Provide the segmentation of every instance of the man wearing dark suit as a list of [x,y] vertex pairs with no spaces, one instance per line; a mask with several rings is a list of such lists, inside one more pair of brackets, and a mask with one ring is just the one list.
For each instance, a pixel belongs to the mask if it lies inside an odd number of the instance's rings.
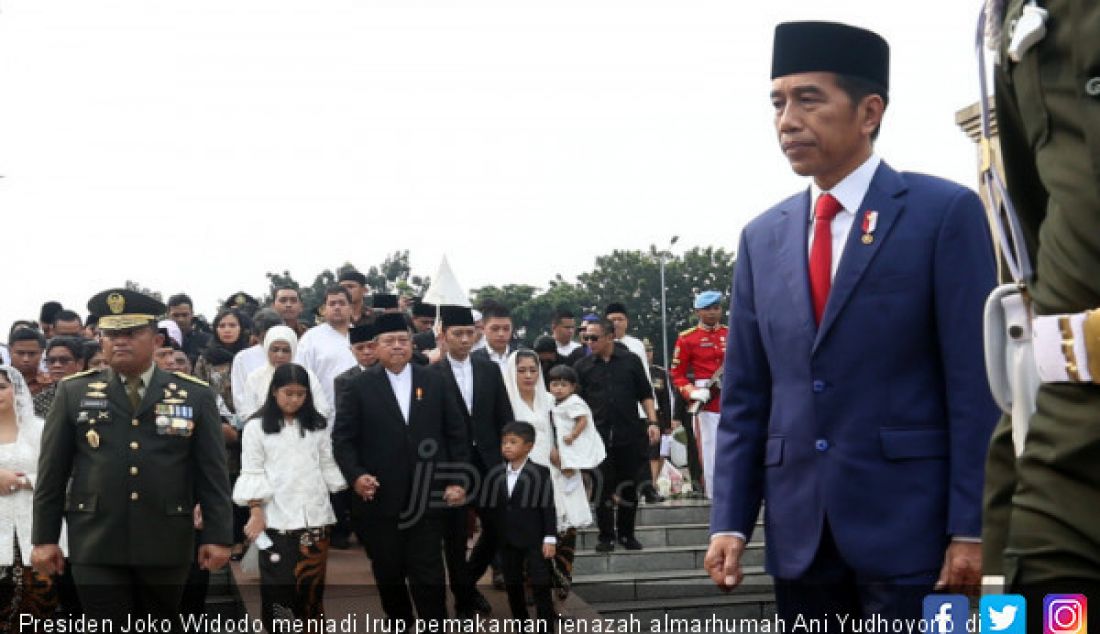
[[401,621],[411,629],[414,603],[419,619],[445,619],[444,565],[441,554],[443,531],[441,509],[464,503],[466,483],[461,481],[469,461],[468,444],[459,406],[448,394],[439,374],[409,363],[412,351],[410,330],[402,314],[381,314],[375,322],[378,364],[352,379],[339,400],[332,438],[335,459],[356,493],[352,517],[367,540],[365,546],[377,582],[384,611],[389,618]]
[[[501,464],[500,433],[505,424],[513,421],[513,414],[501,372],[493,362],[471,357],[470,351],[476,336],[471,308],[445,305],[440,307],[442,330],[447,352],[439,362],[429,367],[441,376],[449,394],[462,412],[468,439],[473,475],[481,483],[490,469]],[[446,560],[457,615],[462,618],[469,618],[474,611],[489,612],[492,608],[474,586],[497,553],[497,540],[492,517],[477,501],[476,491],[471,491],[470,498],[481,519],[482,531],[467,564],[466,557],[468,508],[464,506],[446,512],[448,519],[444,537]]]
[[[154,318],[166,309],[159,301],[128,290],[112,289],[92,297],[87,308],[98,317],[108,369],[79,373],[62,381],[45,425],[35,486],[32,564],[47,575],[60,572],[64,565],[59,543],[63,516],[67,523],[69,559],[81,604],[87,616],[119,620],[131,615],[175,619],[195,550],[194,539],[199,535],[198,565],[207,571],[221,568],[228,561],[231,539],[231,501],[222,427],[212,391],[203,382],[184,374],[163,372],[153,364],[153,352],[160,344]],[[196,534],[192,516],[197,501],[203,513],[203,530]]]
[[[374,336],[377,330],[372,322],[366,324],[354,326],[349,329],[349,340],[352,351],[356,359],[356,364],[336,376],[334,380],[334,391],[336,403],[332,405],[337,406],[343,394],[356,376],[361,374],[376,363]],[[331,533],[330,544],[332,548],[345,549],[349,547],[349,536],[354,529],[351,520],[351,505],[354,494],[352,490],[348,489],[330,495],[330,500],[337,522]],[[358,532],[357,537],[361,544],[365,543],[365,536]]]
[[895,172],[874,154],[873,145],[887,102],[889,51],[886,41],[869,31],[832,22],[783,23],[776,28],[771,95],[779,143],[796,174],[813,177],[810,187],[754,219],[743,231],[735,274],[717,440],[710,544],[705,563],[714,581],[729,588],[741,581],[740,559],[766,494],[767,571],[774,576],[778,613],[785,619],[843,614],[854,617],[921,618],[921,598],[935,587],[973,590],[981,580],[981,525],[982,459],[998,414],[985,381],[982,335],[983,302],[995,283],[994,260],[983,208],[976,194],[952,182],[920,174]]
[[496,517],[494,524],[497,529],[506,588],[513,619],[529,619],[524,588],[525,579],[530,581],[538,619],[542,622],[542,631],[554,631],[548,627],[554,614],[550,590],[550,575],[547,561],[555,556],[557,523],[550,469],[527,459],[535,439],[535,428],[528,422],[511,422],[501,431],[501,451],[504,461],[489,471],[485,491],[487,503]]
[[512,340],[513,332],[513,323],[509,309],[505,306],[495,303],[487,303],[482,308],[481,312],[486,346],[473,351],[470,355],[475,358],[494,362],[502,371],[506,365],[508,356],[517,349],[517,344]]

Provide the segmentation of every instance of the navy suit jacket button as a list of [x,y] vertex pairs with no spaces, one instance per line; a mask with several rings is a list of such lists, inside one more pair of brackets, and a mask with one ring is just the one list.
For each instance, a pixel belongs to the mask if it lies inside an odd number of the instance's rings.
[[814,393],[820,393],[824,391],[826,386],[825,382],[821,380],[814,380],[812,384],[812,389]]
[[825,439],[819,439],[815,441],[815,447],[819,452],[823,452],[829,449],[829,442]]

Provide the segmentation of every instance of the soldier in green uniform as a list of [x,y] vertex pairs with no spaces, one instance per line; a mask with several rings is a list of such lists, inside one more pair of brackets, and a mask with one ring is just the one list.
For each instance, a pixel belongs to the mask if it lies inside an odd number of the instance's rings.
[[[1081,592],[1100,588],[1100,223],[1100,4],[1092,0],[1006,0],[1003,15],[990,17],[1003,27],[996,76],[997,121],[1009,191],[1027,238],[1036,275],[1026,286],[1035,316],[1086,314],[1060,336],[1080,343],[1073,358],[1062,359],[1067,381],[1043,380],[1021,456],[1015,459],[1009,422],[1003,420],[994,436],[987,465],[984,553],[986,574],[1003,575],[1009,587],[1032,597],[1030,632],[1042,621],[1042,596],[1047,592]],[[1050,353],[1035,341],[1037,358]],[[1091,382],[1083,380],[1085,367],[1091,369]]]
[[122,288],[96,294],[87,305],[92,315],[98,315],[107,369],[74,374],[60,383],[43,432],[37,480],[35,484],[32,564],[42,572],[57,573],[65,564],[59,545],[63,517],[67,524],[69,561],[83,609],[89,617],[122,619],[124,625],[129,615],[147,615],[176,622],[181,594],[195,550],[193,512],[196,503],[201,507],[203,524],[197,561],[204,569],[219,569],[228,561],[231,539],[231,502],[221,425],[213,394],[204,383],[187,375],[162,371],[153,364],[153,353],[159,341],[154,318],[166,310],[159,301]]

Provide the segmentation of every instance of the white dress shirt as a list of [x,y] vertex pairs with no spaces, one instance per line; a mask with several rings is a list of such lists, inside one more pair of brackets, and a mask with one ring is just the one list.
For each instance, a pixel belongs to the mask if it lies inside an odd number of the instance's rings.
[[302,336],[297,349],[295,361],[312,371],[320,381],[328,403],[335,404],[334,381],[339,374],[357,365],[357,361],[351,349],[348,335],[342,334],[326,323],[311,329]]
[[[511,497],[521,472],[528,462],[528,458],[525,457],[523,463],[514,470],[510,462],[505,465],[508,497]],[[544,536],[544,544],[556,545],[556,535]]]
[[262,344],[257,344],[238,353],[233,359],[230,376],[234,408],[235,412],[243,418],[251,415],[256,410],[248,411],[250,397],[247,384],[247,379],[252,372],[265,366],[268,361],[266,352]]
[[304,438],[296,421],[285,424],[278,434],[268,434],[263,431],[261,418],[254,418],[246,424],[242,438],[242,462],[241,473],[234,487],[233,498],[238,505],[245,506],[253,499],[262,500],[267,527],[278,530],[292,530],[333,525],[337,520],[329,502],[329,494],[348,488],[346,482],[333,457],[330,435],[323,430],[305,432]]
[[466,359],[460,361],[456,359],[448,353],[448,359],[450,363],[454,377],[467,408],[467,412],[473,413],[473,402],[474,396],[473,387],[472,364],[468,355]]
[[[853,222],[857,221],[857,215],[869,189],[875,173],[881,162],[881,158],[873,153],[867,160],[827,192],[818,187],[811,179],[811,206],[809,213],[811,226],[808,232],[808,254],[812,249],[814,234],[814,211],[818,199],[822,193],[829,193],[843,206],[843,210],[836,215],[831,223],[832,244],[831,259],[831,279],[835,277]],[[862,217],[858,219],[862,223]]]
[[384,370],[394,392],[398,404],[406,423],[409,423],[412,392],[412,370],[410,364],[406,364],[400,373],[395,374],[388,369]]
[[557,342],[557,353],[563,357],[567,357],[580,347],[580,343],[574,341],[570,341],[564,345]]
[[[657,401],[652,389],[652,381],[649,364],[644,345],[642,341],[630,335],[625,335],[617,340],[627,347],[641,362],[647,381],[651,388],[651,391],[655,412],[658,408]],[[646,419],[646,413],[643,406],[639,403],[638,408],[639,419]]]

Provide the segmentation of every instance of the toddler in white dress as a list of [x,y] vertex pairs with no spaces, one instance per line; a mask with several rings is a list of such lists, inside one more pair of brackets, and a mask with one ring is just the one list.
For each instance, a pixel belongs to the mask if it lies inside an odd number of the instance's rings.
[[583,484],[580,470],[597,468],[606,456],[605,447],[595,427],[591,411],[585,401],[575,394],[578,377],[573,369],[564,365],[557,365],[548,372],[549,388],[555,400],[551,413],[562,474],[566,479],[565,491],[570,492]]

